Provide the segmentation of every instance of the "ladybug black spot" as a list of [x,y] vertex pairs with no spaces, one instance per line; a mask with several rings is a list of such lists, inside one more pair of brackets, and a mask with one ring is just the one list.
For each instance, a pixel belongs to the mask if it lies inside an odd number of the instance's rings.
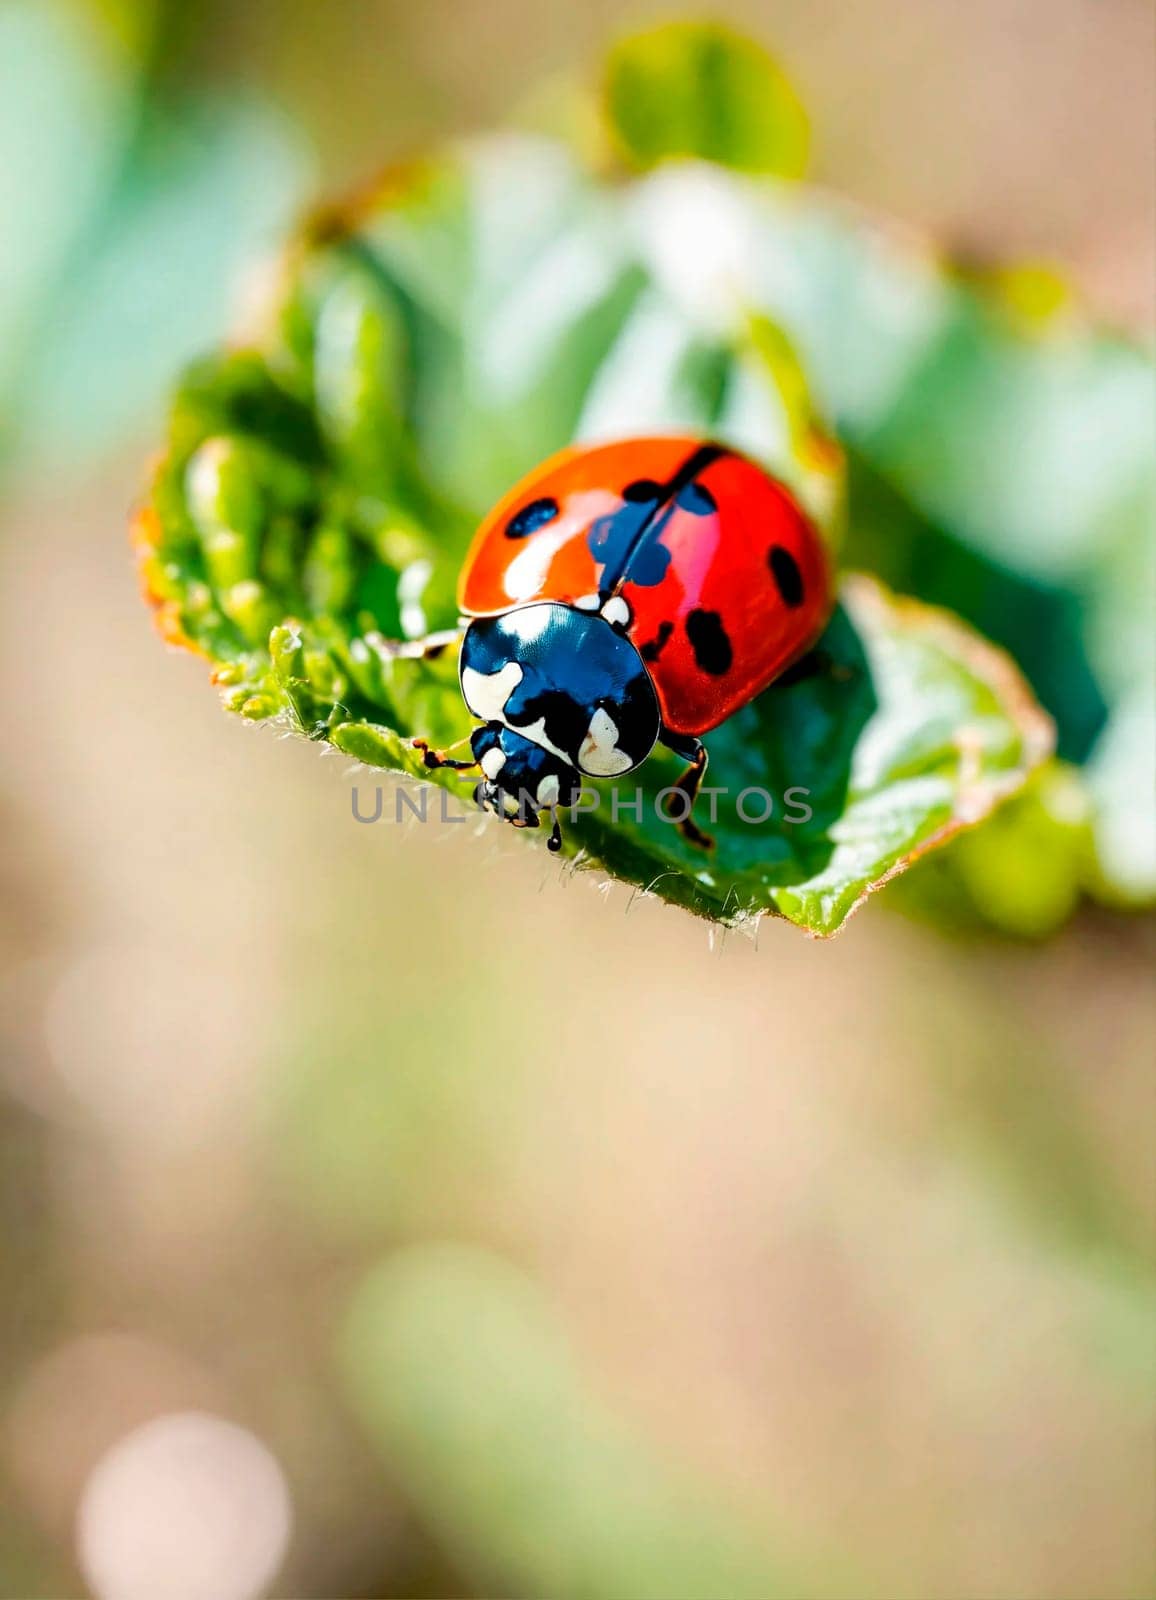
[[644,644],[639,651],[644,662],[652,663],[657,661],[663,649],[673,633],[673,624],[668,620],[664,620],[659,625],[655,639]]
[[623,499],[632,504],[647,503],[657,503],[663,493],[663,487],[653,480],[644,479],[631,482],[623,491]]
[[785,604],[791,608],[796,608],[804,602],[804,586],[801,572],[795,559],[787,549],[778,545],[774,545],[768,553],[768,564],[781,597]]
[[513,539],[525,538],[557,517],[559,510],[558,502],[552,498],[544,497],[529,503],[512,516],[506,525],[505,531],[506,537]]
[[730,669],[733,659],[733,649],[718,612],[697,608],[688,614],[685,623],[686,633],[699,669],[712,676],[722,676]]
[[689,482],[681,488],[676,498],[677,505],[682,509],[698,516],[707,516],[717,511],[717,502],[711,491],[699,482]]

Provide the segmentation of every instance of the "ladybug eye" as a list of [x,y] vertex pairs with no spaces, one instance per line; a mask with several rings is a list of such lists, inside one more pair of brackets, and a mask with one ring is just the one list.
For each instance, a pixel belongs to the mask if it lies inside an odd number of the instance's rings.
[[526,537],[556,518],[559,512],[558,502],[551,497],[542,497],[530,503],[514,514],[506,524],[505,533],[507,538],[518,539]]
[[626,502],[634,504],[656,502],[660,499],[663,491],[662,486],[652,480],[642,479],[630,483],[623,491],[623,498]]

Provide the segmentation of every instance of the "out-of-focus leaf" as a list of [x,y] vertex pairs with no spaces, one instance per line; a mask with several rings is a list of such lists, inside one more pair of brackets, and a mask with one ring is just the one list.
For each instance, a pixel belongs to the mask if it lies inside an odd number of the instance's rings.
[[12,389],[57,282],[63,262],[80,242],[91,212],[112,181],[131,128],[131,81],[103,56],[96,38],[65,9],[42,0],[22,0],[0,7],[0,215],[3,219],[3,247],[0,251],[0,430],[11,428]]
[[216,25],[212,0],[67,0],[71,6],[84,12],[96,23],[108,48],[115,50],[146,81],[146,98],[159,79],[177,79],[206,32]]
[[171,0],[72,0],[73,7],[86,13],[97,25],[108,44],[131,62],[142,63],[148,59],[154,48],[154,42],[165,13],[171,7]]
[[701,1489],[662,1468],[645,1446],[604,1411],[536,1289],[513,1268],[481,1250],[417,1246],[374,1271],[357,1292],[342,1342],[346,1382],[354,1407],[408,1495],[481,1591],[616,1599],[638,1595],[677,1595],[688,1600],[722,1595],[762,1600],[810,1595],[817,1587],[794,1569],[787,1576],[764,1528],[758,1537],[705,1505]]
[[41,333],[35,366],[22,396],[20,437],[25,465],[35,467],[60,458],[74,462],[101,453],[140,422],[161,399],[175,365],[186,363],[229,319],[240,272],[268,248],[294,207],[305,168],[302,152],[289,132],[266,108],[234,98],[228,105],[204,103],[171,120],[155,139],[141,141],[107,201],[101,224],[62,282],[52,318]]
[[982,828],[963,832],[947,849],[927,859],[896,887],[901,906],[960,933],[977,933],[992,928],[1018,938],[1039,939],[1060,929],[1074,910],[1083,887],[1091,881],[1094,845],[1089,822],[1089,800],[1076,772],[1065,763],[1047,762],[1021,791]]
[[242,266],[283,227],[304,181],[306,162],[298,140],[272,111],[234,95],[228,105],[144,99],[148,85],[133,72],[133,51],[111,46],[75,6],[40,0],[0,10],[0,205],[5,221],[0,267],[0,432],[5,466],[12,470],[71,469],[110,447],[160,402],[170,373],[225,327]]
[[[688,336],[630,251],[621,196],[587,188],[549,147],[505,143],[400,176],[355,219],[322,218],[290,257],[260,346],[195,370],[176,399],[169,449],[140,527],[146,583],[168,636],[189,642],[212,660],[228,707],[255,721],[275,717],[367,764],[428,777],[410,738],[452,744],[469,730],[451,659],[431,666],[393,658],[386,640],[455,623],[454,581],[466,540],[491,501],[546,452],[628,416],[637,432],[676,425],[707,429],[764,457],[790,477],[827,527],[838,520],[838,457],[821,437],[797,366],[771,324],[750,317],[727,337]],[[703,817],[717,844],[707,856],[657,814],[658,793],[678,775],[676,758],[661,752],[617,785],[600,785],[601,808],[570,823],[566,848],[615,876],[701,914],[732,923],[776,911],[818,935],[833,932],[873,887],[1013,793],[1050,748],[1050,727],[1008,661],[950,618],[858,581],[847,586],[810,675],[773,688],[708,738],[711,784],[726,791]],[[443,772],[436,779],[466,797],[470,782]]]
[[809,128],[806,113],[788,78],[768,53],[750,39],[713,23],[675,22],[622,40],[610,52],[604,69],[603,92],[607,124],[618,150],[630,165],[645,170],[672,158],[697,158],[748,171],[795,179],[805,172],[809,148]]

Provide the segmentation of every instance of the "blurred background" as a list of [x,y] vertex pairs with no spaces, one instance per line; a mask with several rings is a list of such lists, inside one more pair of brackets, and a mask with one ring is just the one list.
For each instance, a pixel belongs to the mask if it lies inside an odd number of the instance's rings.
[[[7,729],[0,808],[0,1588],[5,1597],[570,1596],[663,1600],[702,1595],[1139,1600],[1155,1582],[1153,923],[1087,909],[1048,945],[951,939],[872,904],[829,945],[768,922],[755,943],[563,873],[540,852],[464,828],[358,827],[343,762],[224,718],[197,662],[164,654],[139,603],[125,531],[175,370],[235,326],[278,234],[306,203],[436,139],[495,124],[558,75],[591,69],[609,38],[662,8],[514,0],[0,3],[0,635]],[[817,180],[926,226],[953,252],[1059,261],[1098,319],[1152,338],[1156,182],[1150,149],[1156,16],[1144,0],[834,0],[715,5],[777,51],[813,114]]]

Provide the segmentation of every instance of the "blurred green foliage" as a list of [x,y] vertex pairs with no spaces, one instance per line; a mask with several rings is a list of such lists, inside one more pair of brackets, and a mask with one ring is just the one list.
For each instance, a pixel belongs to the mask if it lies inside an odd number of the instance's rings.
[[602,1406],[581,1373],[543,1296],[514,1267],[483,1251],[456,1246],[425,1246],[398,1254],[364,1280],[352,1306],[344,1341],[344,1365],[353,1405],[452,1554],[488,1588],[510,1586],[522,1593],[633,1596],[677,1594],[691,1600],[717,1595],[763,1600],[816,1592],[785,1571],[761,1538],[705,1505],[701,1489],[659,1469],[643,1445]]
[[736,169],[788,178],[800,178],[806,170],[810,139],[807,114],[789,79],[759,44],[718,25],[683,22],[665,24],[652,32],[624,40],[609,53],[603,73],[606,126],[627,161],[644,168],[675,158],[700,158]]
[[98,459],[144,421],[161,401],[173,371],[217,334],[237,290],[237,271],[282,230],[307,182],[308,161],[300,139],[276,113],[244,93],[197,97],[148,82],[165,24],[159,7],[118,7],[112,32],[79,8],[49,0],[16,0],[0,9],[0,209],[4,217],[5,248],[0,259],[0,469],[10,474],[80,468]]

